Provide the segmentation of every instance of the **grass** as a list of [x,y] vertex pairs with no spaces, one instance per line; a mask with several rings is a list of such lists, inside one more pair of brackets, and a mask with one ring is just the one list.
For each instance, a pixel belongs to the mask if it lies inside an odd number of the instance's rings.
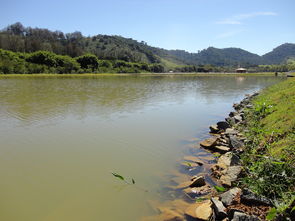
[[246,110],[245,115],[247,123],[243,129],[248,129],[246,135],[249,141],[246,146],[246,150],[242,157],[244,163],[247,169],[247,176],[242,180],[242,184],[246,185],[256,192],[264,195],[272,199],[282,216],[288,216],[288,209],[295,200],[295,110],[295,79],[287,79],[287,80],[272,86],[266,89],[258,96],[253,101],[253,108]]

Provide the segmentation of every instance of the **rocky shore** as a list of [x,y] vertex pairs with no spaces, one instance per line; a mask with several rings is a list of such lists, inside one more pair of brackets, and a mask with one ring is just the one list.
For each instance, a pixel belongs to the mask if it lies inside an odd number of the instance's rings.
[[245,170],[240,159],[240,155],[244,152],[245,144],[248,140],[243,136],[244,131],[239,131],[239,126],[246,123],[244,118],[245,108],[252,109],[251,99],[258,95],[258,92],[245,97],[240,103],[233,105],[234,109],[224,121],[217,122],[217,124],[209,126],[210,132],[210,137],[204,140],[199,143],[200,147],[214,154],[215,159],[201,155],[184,157],[182,167],[186,170],[185,174],[180,173],[172,179],[175,184],[167,188],[176,193],[180,193],[181,199],[174,200],[166,205],[157,205],[156,208],[161,213],[157,216],[151,217],[143,220],[159,220],[172,221],[195,220],[211,221],[215,220],[230,221],[258,221],[266,220],[266,216],[273,206],[272,201],[262,196],[258,195],[243,187],[237,187],[239,183],[239,178],[243,176]]

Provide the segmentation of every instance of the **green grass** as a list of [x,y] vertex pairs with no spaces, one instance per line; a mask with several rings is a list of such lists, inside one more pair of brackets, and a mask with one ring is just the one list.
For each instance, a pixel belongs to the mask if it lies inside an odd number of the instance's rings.
[[245,116],[247,123],[244,129],[249,130],[246,134],[249,141],[246,146],[246,150],[242,157],[244,163],[247,170],[247,176],[242,179],[242,184],[246,185],[256,192],[264,195],[270,198],[274,201],[279,212],[288,217],[286,210],[295,200],[295,79],[287,79],[287,80],[272,86],[266,89],[258,96],[253,101],[254,108],[246,110]]

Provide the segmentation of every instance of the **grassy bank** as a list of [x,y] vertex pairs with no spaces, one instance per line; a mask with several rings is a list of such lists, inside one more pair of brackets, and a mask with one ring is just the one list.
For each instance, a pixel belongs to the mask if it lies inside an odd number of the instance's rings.
[[256,192],[270,198],[274,201],[278,213],[290,216],[291,210],[295,211],[295,132],[295,79],[289,79],[266,89],[258,96],[253,101],[253,107],[245,111],[246,125],[242,126],[248,140],[245,152],[242,157],[246,170],[246,176],[241,180],[241,184],[249,187]]

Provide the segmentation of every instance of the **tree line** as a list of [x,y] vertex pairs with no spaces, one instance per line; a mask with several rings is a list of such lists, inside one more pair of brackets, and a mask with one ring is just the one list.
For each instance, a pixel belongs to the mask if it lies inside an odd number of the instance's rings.
[[160,73],[166,71],[163,65],[157,63],[153,64],[142,63],[128,62],[121,60],[103,60],[99,59],[96,55],[88,53],[83,55],[72,58],[72,57],[65,55],[59,55],[52,52],[46,51],[38,51],[30,53],[14,52],[6,50],[0,49],[0,74],[20,74],[43,73],[56,73],[60,74],[69,73],[132,73],[151,72]]

